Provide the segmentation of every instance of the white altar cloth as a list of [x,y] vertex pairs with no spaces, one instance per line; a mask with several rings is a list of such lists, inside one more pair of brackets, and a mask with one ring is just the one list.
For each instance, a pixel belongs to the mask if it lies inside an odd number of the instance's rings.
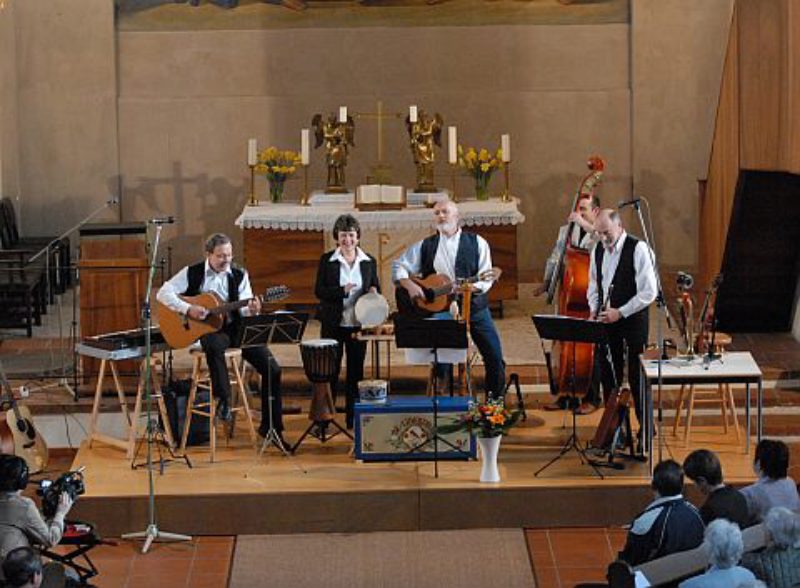
[[[351,214],[357,218],[363,230],[412,229],[430,229],[433,224],[433,214],[428,207],[413,207],[392,211],[358,211],[351,205],[302,206],[295,203],[261,203],[255,206],[246,206],[235,222],[240,228],[249,229],[295,230],[304,231],[330,231],[337,217],[342,214]],[[519,202],[516,198],[511,202],[505,203],[497,199],[485,201],[466,201],[458,203],[463,226],[502,225],[516,225],[524,222],[525,217],[519,210]]]

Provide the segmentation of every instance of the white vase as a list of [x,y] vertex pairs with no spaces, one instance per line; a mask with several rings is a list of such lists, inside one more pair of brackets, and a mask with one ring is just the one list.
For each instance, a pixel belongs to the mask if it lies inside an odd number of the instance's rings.
[[500,477],[497,465],[497,459],[500,443],[502,436],[494,437],[477,437],[480,450],[481,467],[480,482],[489,482],[493,483],[500,482]]

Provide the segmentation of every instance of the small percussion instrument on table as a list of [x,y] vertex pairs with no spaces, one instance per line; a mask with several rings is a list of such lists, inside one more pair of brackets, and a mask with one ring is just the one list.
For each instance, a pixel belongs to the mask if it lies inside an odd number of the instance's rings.
[[[295,452],[300,445],[309,435],[324,443],[339,433],[343,433],[352,439],[351,435],[335,421],[335,407],[332,396],[330,383],[337,370],[337,354],[339,343],[334,339],[313,339],[299,343],[304,370],[308,379],[312,384],[312,398],[308,418],[311,423],[293,447],[291,452]],[[336,429],[332,434],[328,434],[328,426],[332,426]]]

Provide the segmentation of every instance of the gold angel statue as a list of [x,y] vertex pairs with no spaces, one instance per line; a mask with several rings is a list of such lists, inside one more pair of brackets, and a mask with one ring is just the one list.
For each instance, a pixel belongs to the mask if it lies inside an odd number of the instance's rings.
[[315,132],[315,148],[319,148],[324,143],[326,151],[326,163],[328,170],[326,193],[346,193],[347,189],[345,185],[345,171],[350,147],[354,147],[354,121],[352,116],[348,115],[346,122],[340,122],[334,113],[330,113],[324,121],[322,114],[316,114],[311,121]]
[[443,126],[443,118],[437,113],[431,117],[425,111],[420,109],[416,122],[411,122],[410,117],[406,117],[405,121],[410,140],[410,145],[417,173],[417,183],[416,192],[437,192],[434,182],[434,172],[435,156],[434,145],[441,147],[441,133]]

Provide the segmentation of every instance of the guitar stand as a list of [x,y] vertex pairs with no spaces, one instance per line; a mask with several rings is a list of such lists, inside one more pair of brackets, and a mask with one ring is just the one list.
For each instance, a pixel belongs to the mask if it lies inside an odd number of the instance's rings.
[[[140,439],[138,443],[133,457],[131,461],[131,469],[135,470],[143,467],[148,468],[153,468],[157,465],[160,476],[164,474],[165,468],[169,463],[176,462],[182,459],[188,468],[192,469],[193,467],[187,455],[179,455],[174,452],[172,447],[167,440],[163,429],[157,421],[151,421],[148,425],[148,433]],[[147,441],[148,436],[150,436],[158,455],[157,460],[152,460],[149,465],[147,460],[137,463],[136,461],[142,448]],[[170,457],[165,457],[162,447],[166,447]]]
[[505,388],[504,398],[513,385],[514,387],[517,400],[517,408],[521,414],[521,419],[524,423],[527,419],[523,397],[521,391],[519,375],[516,373],[511,373]]

